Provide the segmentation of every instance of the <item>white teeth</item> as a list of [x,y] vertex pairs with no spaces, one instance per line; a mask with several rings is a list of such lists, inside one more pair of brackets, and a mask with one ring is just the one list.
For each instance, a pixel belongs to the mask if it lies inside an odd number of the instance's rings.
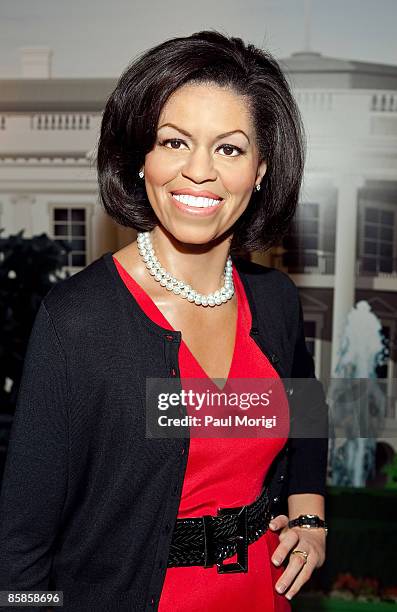
[[180,194],[178,195],[173,193],[173,197],[184,204],[189,206],[202,208],[211,207],[218,205],[222,201],[219,200],[201,197],[197,197],[190,195]]

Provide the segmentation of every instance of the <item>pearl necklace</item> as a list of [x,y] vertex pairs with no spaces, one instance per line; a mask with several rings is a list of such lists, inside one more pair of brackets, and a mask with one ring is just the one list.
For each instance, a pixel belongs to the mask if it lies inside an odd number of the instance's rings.
[[176,278],[169,273],[163,268],[155,255],[150,236],[150,232],[138,232],[137,243],[140,254],[149,272],[157,282],[168,290],[188,301],[200,306],[215,306],[227,302],[234,294],[234,288],[232,272],[232,261],[229,254],[226,263],[224,273],[224,285],[218,290],[207,295],[203,295],[191,288],[191,286]]

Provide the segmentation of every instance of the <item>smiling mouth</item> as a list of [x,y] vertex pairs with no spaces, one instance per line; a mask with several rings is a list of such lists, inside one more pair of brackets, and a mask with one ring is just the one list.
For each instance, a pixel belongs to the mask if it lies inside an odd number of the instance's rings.
[[190,195],[182,194],[177,194],[171,193],[172,197],[183,204],[189,206],[193,208],[207,208],[219,206],[223,201],[223,199],[215,199],[203,197],[198,197]]

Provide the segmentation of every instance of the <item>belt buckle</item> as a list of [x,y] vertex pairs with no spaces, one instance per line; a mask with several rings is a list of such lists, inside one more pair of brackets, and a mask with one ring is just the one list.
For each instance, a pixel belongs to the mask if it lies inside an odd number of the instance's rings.
[[247,506],[240,506],[242,507],[226,508],[218,508],[218,515],[229,515],[237,514],[237,535],[235,536],[237,540],[237,562],[231,563],[217,562],[217,572],[220,573],[236,573],[234,572],[244,573],[248,572],[248,523]]

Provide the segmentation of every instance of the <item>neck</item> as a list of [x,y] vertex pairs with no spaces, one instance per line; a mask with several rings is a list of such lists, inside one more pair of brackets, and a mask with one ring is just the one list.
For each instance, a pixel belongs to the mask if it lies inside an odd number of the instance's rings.
[[163,268],[177,278],[183,280],[200,293],[207,294],[219,289],[223,282],[223,277],[227,256],[228,258],[231,236],[205,244],[193,244],[180,242],[162,228],[156,226],[151,233],[151,240],[156,255]]

